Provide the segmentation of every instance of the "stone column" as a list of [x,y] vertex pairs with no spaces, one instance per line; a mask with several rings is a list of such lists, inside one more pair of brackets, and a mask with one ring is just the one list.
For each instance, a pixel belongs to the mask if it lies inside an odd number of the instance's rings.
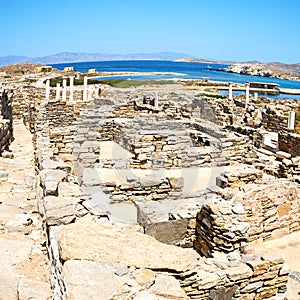
[[254,92],[254,101],[257,101],[258,99],[258,92]]
[[246,97],[245,103],[245,107],[246,109],[249,103],[250,93],[250,83],[246,83],[246,89],[245,93]]
[[157,92],[155,92],[154,105],[155,108],[158,108],[158,96]]
[[87,94],[88,79],[86,75],[84,78],[83,96],[83,101],[87,101],[87,95],[88,93]]
[[50,81],[48,78],[46,81],[46,93],[45,100],[49,100],[50,96]]
[[70,78],[70,92],[69,101],[71,102],[73,101],[74,89],[74,78],[72,75]]
[[56,100],[58,101],[60,98],[60,83],[57,83],[56,86]]
[[290,130],[294,130],[295,122],[295,113],[294,111],[290,111],[288,115],[288,129]]
[[66,79],[63,79],[63,84],[62,99],[64,101],[66,101],[66,95],[67,81]]
[[233,99],[232,88],[232,82],[229,82],[228,95],[229,100],[232,100]]

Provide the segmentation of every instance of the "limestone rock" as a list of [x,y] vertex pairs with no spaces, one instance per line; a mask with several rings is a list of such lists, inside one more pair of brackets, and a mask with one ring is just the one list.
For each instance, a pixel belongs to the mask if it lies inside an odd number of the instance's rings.
[[231,267],[226,270],[226,273],[229,279],[234,281],[237,280],[238,280],[251,277],[253,273],[253,272],[250,267],[244,264],[240,264],[240,266],[235,267]]
[[162,244],[153,238],[142,233],[136,232],[129,228],[113,226],[109,224],[103,224],[93,223],[87,220],[81,221],[73,224],[69,224],[63,227],[58,234],[58,240],[61,258],[66,261],[72,259],[85,259],[92,260],[96,262],[115,263],[119,263],[140,268],[174,270],[180,272],[190,268],[197,263],[198,255],[191,249],[183,249],[175,246]]
[[83,192],[91,197],[90,198],[90,199],[84,202],[83,205],[92,213],[96,215],[108,215],[110,211],[110,206],[109,208],[110,200],[109,195],[105,194],[99,187],[83,187]]
[[19,279],[18,288],[18,300],[48,300],[52,299],[52,291],[51,291],[49,283],[37,281],[25,278],[21,278]]
[[70,260],[64,263],[62,273],[66,289],[66,299],[70,300],[81,299],[91,299],[97,300],[99,299],[108,300],[117,295],[124,294],[129,291],[122,278],[114,274],[112,270],[110,270],[101,264],[95,262],[84,260]]
[[156,295],[160,297],[163,297],[167,299],[185,300],[189,299],[185,293],[181,288],[178,281],[174,277],[162,274],[158,274],[156,278],[155,282],[151,288],[150,289],[151,292]]
[[88,186],[97,186],[101,184],[101,180],[98,173],[96,169],[92,168],[84,168],[83,172],[82,183],[83,185]]
[[44,199],[44,206],[47,224],[50,226],[54,225],[58,225],[67,224],[71,222],[75,219],[76,207],[76,202],[73,198],[69,197],[64,197],[46,196]]
[[138,269],[133,272],[133,276],[139,285],[143,288],[148,288],[154,283],[156,274],[152,270],[146,269]]

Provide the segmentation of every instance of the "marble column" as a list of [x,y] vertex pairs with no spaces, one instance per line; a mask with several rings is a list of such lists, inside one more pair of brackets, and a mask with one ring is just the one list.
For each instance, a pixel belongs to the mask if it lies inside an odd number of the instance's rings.
[[233,83],[229,82],[228,95],[229,100],[232,100],[233,99],[232,88],[232,84]]
[[48,78],[46,81],[46,93],[45,100],[49,100],[50,96],[50,81]]
[[158,96],[157,92],[155,92],[154,105],[155,108],[158,108]]
[[295,113],[294,111],[290,111],[288,115],[288,129],[290,130],[294,130],[295,122]]
[[258,99],[258,92],[254,92],[254,100],[257,101]]
[[87,101],[87,95],[88,97],[87,93],[88,95],[87,91],[88,93],[87,89],[88,85],[88,79],[86,75],[84,78],[83,96],[83,101]]
[[73,101],[74,89],[74,78],[72,75],[70,78],[70,92],[69,101],[71,102]]
[[66,79],[63,79],[63,84],[62,99],[64,101],[66,101],[66,95],[67,81]]
[[58,101],[60,98],[60,83],[57,83],[56,86],[56,100]]
[[245,103],[245,108],[247,108],[249,103],[250,93],[250,84],[248,83],[246,83],[246,89],[245,94],[246,98]]

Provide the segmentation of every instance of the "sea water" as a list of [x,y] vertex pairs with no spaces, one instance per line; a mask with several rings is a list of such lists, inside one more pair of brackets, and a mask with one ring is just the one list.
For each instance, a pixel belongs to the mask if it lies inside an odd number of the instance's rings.
[[[67,66],[73,66],[74,70],[81,72],[86,72],[90,69],[95,69],[99,72],[145,72],[145,75],[137,74],[139,75],[110,76],[106,76],[105,79],[143,80],[158,80],[162,79],[166,80],[171,79],[179,79],[194,80],[192,79],[240,83],[243,84],[246,82],[258,82],[275,83],[281,88],[287,88],[300,89],[300,81],[287,80],[264,77],[244,75],[225,72],[221,71],[229,65],[221,64],[186,62],[165,61],[145,60],[131,60],[129,61],[106,61],[53,64],[53,67],[62,70]],[[287,98],[300,99],[300,96],[290,95],[281,95],[275,96],[268,96],[276,99],[284,97]],[[158,74],[146,74],[149,73],[154,73],[158,71]]]

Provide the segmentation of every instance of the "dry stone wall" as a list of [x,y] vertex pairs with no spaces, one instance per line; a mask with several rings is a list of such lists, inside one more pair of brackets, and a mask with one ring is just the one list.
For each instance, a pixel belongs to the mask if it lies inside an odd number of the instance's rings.
[[244,211],[244,221],[249,224],[249,228],[248,232],[249,236],[249,241],[266,240],[276,238],[300,229],[300,223],[299,194],[296,186],[292,184],[279,183],[277,184],[270,184],[267,186],[261,185],[263,186],[254,187],[247,192],[240,196],[238,195],[234,198],[235,203],[243,203]]
[[282,151],[290,153],[293,156],[300,156],[300,135],[291,133],[286,133],[280,132],[278,138],[279,146],[279,150]]
[[13,120],[12,109],[12,103],[13,95],[11,91],[7,91],[5,90],[1,91],[0,89],[1,96],[0,109],[0,156],[2,155],[4,151],[8,150],[9,146],[13,140],[13,125],[12,118]]

